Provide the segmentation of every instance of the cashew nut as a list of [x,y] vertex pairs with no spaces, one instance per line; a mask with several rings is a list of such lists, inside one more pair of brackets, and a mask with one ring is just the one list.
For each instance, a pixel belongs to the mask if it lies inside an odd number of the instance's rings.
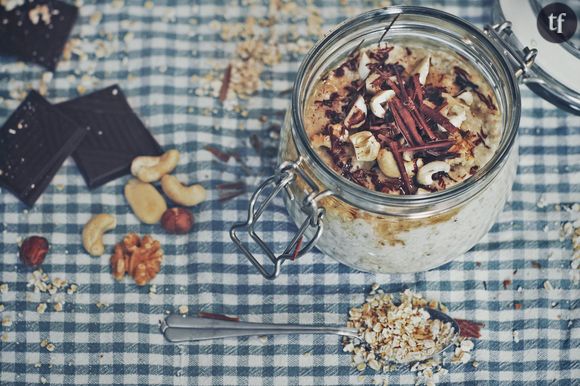
[[[379,151],[377,158],[377,162],[378,166],[382,173],[388,177],[395,178],[400,178],[401,176],[397,163],[391,151],[387,149],[383,148]],[[411,177],[414,175],[414,171],[415,167],[413,161],[408,161],[403,163],[407,174]],[[417,165],[420,167],[423,161],[419,158],[417,161]]]
[[369,62],[370,64],[370,59],[364,50],[360,56],[358,68],[358,72],[359,76],[362,80],[366,79],[370,73],[370,69],[368,67]]
[[100,256],[104,254],[105,248],[103,241],[103,234],[107,231],[114,229],[116,226],[116,217],[111,214],[100,214],[94,215],[85,225],[82,232],[82,241],[84,249],[92,256]]
[[164,175],[161,181],[162,188],[166,195],[175,203],[186,206],[193,206],[199,204],[207,198],[207,193],[203,186],[198,184],[188,186],[184,186],[175,176],[169,175]]
[[316,134],[312,136],[310,140],[313,147],[317,149],[321,147],[325,147],[329,149],[331,148],[331,140],[329,135],[317,134]]
[[131,168],[131,173],[136,177],[143,182],[153,182],[158,180],[163,176],[173,171],[178,163],[179,157],[179,151],[172,149],[157,157],[151,156],[141,156],[137,157],[132,161]]
[[342,141],[346,141],[348,139],[349,135],[349,131],[345,129],[343,129],[343,125],[341,124],[335,124],[330,126],[333,135]]
[[380,118],[384,118],[387,110],[383,105],[396,95],[393,90],[384,90],[386,91],[381,91],[374,96],[371,100],[370,105],[371,110],[376,117]]
[[418,169],[417,176],[417,180],[421,185],[430,186],[433,182],[432,176],[436,173],[443,172],[448,173],[450,170],[450,165],[443,161],[434,161],[424,165]]
[[460,128],[461,125],[467,118],[465,110],[461,105],[453,105],[453,106],[449,108],[448,114],[447,116],[449,120],[450,123],[454,126],[458,128]]
[[465,103],[466,105],[471,106],[471,105],[473,102],[473,95],[470,91],[466,91],[457,96],[457,98]]
[[167,208],[164,198],[154,186],[136,179],[130,179],[126,185],[124,190],[125,196],[134,213],[139,220],[147,224],[153,224],[158,222]]
[[376,159],[380,149],[380,144],[375,138],[373,134],[369,131],[361,131],[350,136],[349,139],[354,147],[356,159],[359,161],[373,161]]
[[383,148],[379,152],[377,158],[377,163],[379,168],[382,172],[384,174],[388,177],[394,178],[398,178],[401,176],[399,171],[394,157],[390,150]]
[[365,123],[367,112],[367,107],[364,98],[360,95],[359,95],[350,110],[345,119],[344,124],[346,128],[356,128],[361,127]]
[[414,70],[411,74],[419,74],[419,80],[420,84],[424,85],[426,81],[429,72],[430,64],[430,56],[427,56],[417,63]]
[[380,85],[379,84],[375,84],[375,81],[381,76],[377,73],[371,73],[366,79],[365,84],[366,90],[371,94],[376,94],[376,93],[381,91]]

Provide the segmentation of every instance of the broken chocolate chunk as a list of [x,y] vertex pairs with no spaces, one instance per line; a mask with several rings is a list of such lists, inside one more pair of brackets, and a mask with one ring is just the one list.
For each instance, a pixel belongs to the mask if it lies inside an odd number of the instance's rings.
[[0,185],[13,193],[22,201],[29,206],[33,205],[48,185],[64,161],[74,150],[82,140],[86,133],[78,124],[70,119],[53,106],[35,91],[31,91],[26,98],[7,120],[0,130]]
[[51,71],[55,70],[71,31],[78,15],[78,8],[65,2],[54,0],[36,0],[25,2],[20,6],[8,11],[4,7],[0,7],[0,54],[15,56],[22,60],[39,64]]
[[61,103],[55,106],[61,111],[84,127],[88,132],[86,137],[73,154],[75,160],[89,188],[95,188],[130,172],[130,166],[133,159],[138,156],[146,155],[157,156],[163,153],[162,149],[154,138],[131,108],[118,85],[114,85],[75,99]]

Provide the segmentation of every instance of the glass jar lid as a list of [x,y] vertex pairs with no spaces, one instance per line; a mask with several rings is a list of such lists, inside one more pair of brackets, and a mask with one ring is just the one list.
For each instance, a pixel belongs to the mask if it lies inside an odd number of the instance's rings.
[[[493,15],[493,27],[502,40],[513,48],[523,52],[537,51],[535,58],[522,76],[522,82],[538,95],[559,107],[575,114],[580,114],[580,77],[576,71],[580,66],[579,34],[578,29],[570,39],[559,43],[552,42],[543,37],[538,28],[538,16],[542,10],[549,2],[542,0],[515,1],[511,0],[498,0],[495,5]],[[557,15],[554,15],[553,26],[557,28]],[[575,6],[569,2],[568,6],[573,10]],[[571,18],[577,17],[573,14],[567,16]]]

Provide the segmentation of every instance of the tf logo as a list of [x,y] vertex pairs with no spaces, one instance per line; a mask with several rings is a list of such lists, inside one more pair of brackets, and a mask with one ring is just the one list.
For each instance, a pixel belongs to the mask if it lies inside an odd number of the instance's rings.
[[570,7],[562,3],[551,3],[540,10],[537,19],[537,27],[543,38],[552,43],[561,43],[570,39],[576,31],[578,21],[575,13]]

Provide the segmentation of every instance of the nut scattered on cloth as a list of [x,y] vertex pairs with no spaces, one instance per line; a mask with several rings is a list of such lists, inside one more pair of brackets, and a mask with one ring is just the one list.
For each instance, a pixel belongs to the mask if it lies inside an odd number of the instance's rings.
[[189,232],[193,226],[194,220],[193,214],[188,210],[184,208],[170,208],[166,210],[161,219],[161,225],[168,233],[173,234],[185,234]]
[[137,157],[132,161],[131,170],[132,175],[136,177],[143,182],[155,182],[165,175],[172,172],[177,165],[180,155],[179,151],[172,149],[157,157],[153,156],[141,156]]
[[207,193],[204,187],[199,184],[194,184],[189,186],[183,185],[174,175],[164,175],[161,180],[162,191],[174,202],[177,204],[187,206],[194,206],[204,201],[207,197]]
[[39,236],[30,236],[23,241],[20,247],[19,255],[22,263],[29,267],[36,267],[40,266],[43,262],[49,250],[49,244],[47,239],[43,237]]
[[106,231],[114,229],[117,223],[115,216],[107,213],[102,213],[93,216],[85,225],[82,232],[82,236],[83,246],[88,253],[92,256],[101,256],[105,251],[105,247],[103,241],[103,236]]
[[132,277],[137,285],[141,286],[146,284],[154,278],[160,270],[163,257],[163,252],[159,242],[148,235],[141,238],[136,233],[130,233],[124,237],[122,241],[116,244],[114,253],[111,257],[112,276],[117,280],[121,280],[127,273]]
[[148,224],[154,224],[159,222],[163,214],[167,210],[167,205],[164,198],[154,186],[136,179],[130,179],[127,183],[124,189],[124,193],[127,201],[136,217],[142,222]]

